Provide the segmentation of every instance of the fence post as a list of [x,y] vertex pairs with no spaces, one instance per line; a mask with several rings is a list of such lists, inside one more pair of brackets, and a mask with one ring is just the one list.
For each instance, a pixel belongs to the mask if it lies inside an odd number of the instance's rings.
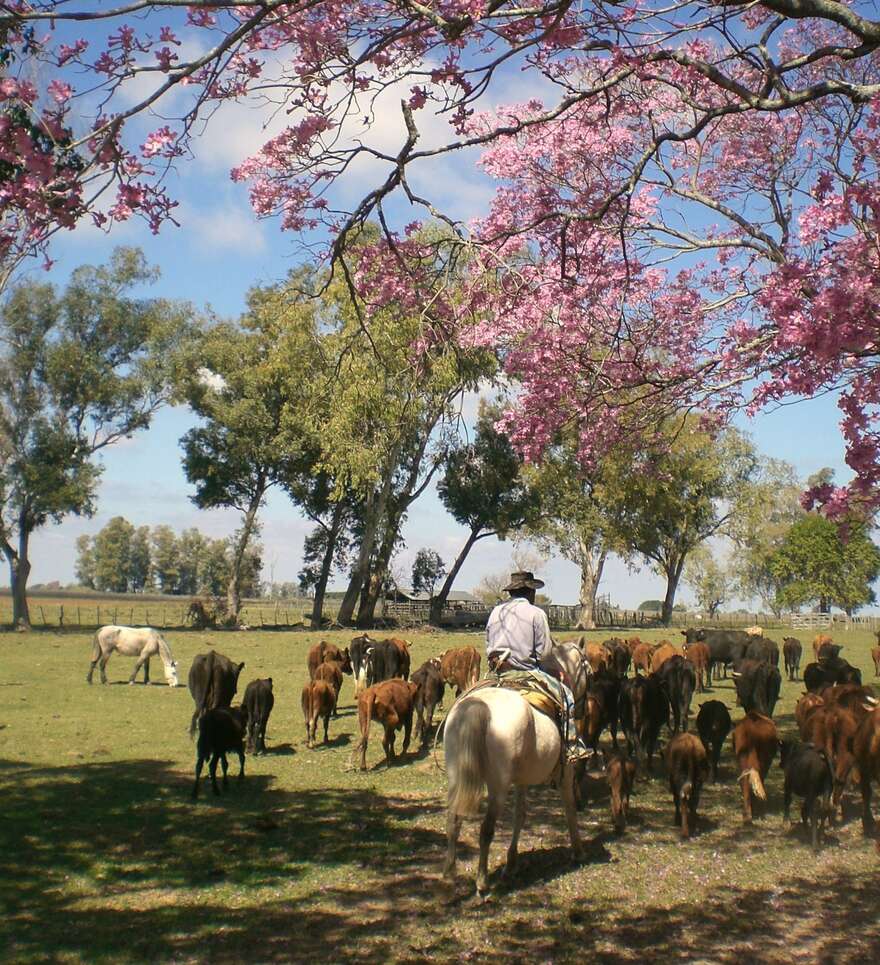
[[39,608],[41,616],[43,623],[44,626],[47,625],[45,615],[42,606],[39,607]]
[[80,609],[78,605],[76,610],[77,616],[77,625],[80,626],[82,625],[81,620],[80,613]]
[[130,610],[130,614],[129,625],[133,625],[134,624],[133,615],[133,607],[131,607]]
[[100,606],[98,604],[96,607],[96,622],[99,627],[101,626],[100,610]]
[[166,614],[165,607],[163,607],[162,612],[161,620],[163,629],[167,626],[165,619]]
[[64,615],[64,609],[63,605],[60,605],[59,612],[59,627],[63,627]]
[[118,625],[118,608],[114,606],[113,613],[113,621],[114,625]]

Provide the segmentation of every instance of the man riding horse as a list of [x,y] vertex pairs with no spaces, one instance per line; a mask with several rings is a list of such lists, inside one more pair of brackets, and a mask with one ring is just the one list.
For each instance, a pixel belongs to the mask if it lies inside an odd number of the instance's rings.
[[574,719],[574,701],[571,690],[564,679],[564,672],[551,655],[553,644],[546,613],[534,603],[536,590],[543,587],[544,583],[527,570],[511,573],[510,583],[503,589],[510,594],[510,599],[496,606],[491,612],[486,629],[487,657],[490,668],[499,673],[510,671],[525,671],[545,681],[552,692],[562,697],[565,715],[562,731],[568,761],[572,762],[589,758],[590,753],[578,736]]

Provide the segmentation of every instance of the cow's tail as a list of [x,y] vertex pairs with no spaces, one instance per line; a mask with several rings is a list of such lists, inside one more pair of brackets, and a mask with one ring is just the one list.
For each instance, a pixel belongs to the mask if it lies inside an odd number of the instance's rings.
[[748,780],[752,793],[758,798],[765,801],[767,797],[766,791],[759,771],[755,767],[741,773],[739,781]]
[[361,738],[361,744],[366,743],[368,739],[370,723],[373,717],[373,708],[375,703],[376,695],[374,690],[370,689],[365,694],[362,700],[358,702],[359,723]]
[[196,699],[196,709],[192,718],[189,732],[191,739],[194,735],[198,721],[203,717],[207,710],[211,705],[211,700],[213,696],[214,682],[214,662],[215,650],[210,650],[206,658],[205,665],[205,672],[206,678],[202,692],[199,698]]
[[452,722],[447,726],[444,738],[445,760],[449,779],[448,794],[448,809],[454,814],[468,817],[477,815],[488,770],[487,735],[490,713],[489,707],[481,699],[470,699],[460,703]]

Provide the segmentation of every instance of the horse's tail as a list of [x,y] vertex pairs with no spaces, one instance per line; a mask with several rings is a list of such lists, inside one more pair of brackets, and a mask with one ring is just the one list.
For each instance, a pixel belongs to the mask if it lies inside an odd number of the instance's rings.
[[93,643],[91,659],[93,663],[101,657],[102,650],[99,638],[102,628],[98,628],[93,637]]
[[449,776],[448,807],[452,813],[463,816],[475,816],[478,812],[488,769],[487,734],[490,715],[489,707],[483,701],[471,699],[459,704],[451,728],[447,726],[444,738],[447,772]]
[[195,735],[197,723],[210,707],[214,688],[214,664],[215,650],[210,650],[206,657],[204,665],[205,676],[201,693],[196,699],[196,709],[192,717],[189,734],[191,738]]

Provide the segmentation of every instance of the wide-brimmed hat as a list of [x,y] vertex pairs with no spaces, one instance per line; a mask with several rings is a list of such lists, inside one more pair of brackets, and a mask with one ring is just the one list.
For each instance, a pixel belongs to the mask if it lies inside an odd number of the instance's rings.
[[511,573],[510,583],[504,587],[504,591],[509,592],[524,589],[540,589],[545,585],[543,581],[535,578],[531,571],[519,571]]

